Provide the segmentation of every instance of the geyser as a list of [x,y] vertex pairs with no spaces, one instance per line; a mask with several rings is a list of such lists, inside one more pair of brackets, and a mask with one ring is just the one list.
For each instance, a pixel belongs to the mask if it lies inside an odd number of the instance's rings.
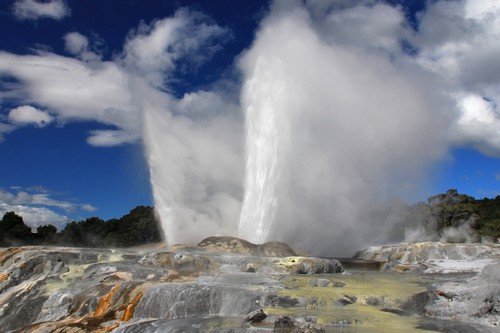
[[[230,103],[222,91],[204,91],[188,94],[179,100],[154,87],[156,81],[147,77],[134,88],[144,114],[144,140],[147,150],[156,207],[169,243],[194,242],[208,235],[236,235],[257,243],[273,240],[287,241],[312,253],[347,254],[369,243],[385,240],[387,232],[383,230],[390,222],[387,216],[374,218],[372,212],[391,194],[402,192],[402,187],[412,184],[421,169],[441,156],[444,146],[441,118],[427,88],[431,81],[416,68],[403,61],[395,61],[387,51],[358,48],[333,40],[334,32],[317,24],[328,19],[312,20],[310,11],[298,4],[293,6],[277,2],[263,21],[252,45],[239,60],[238,65],[242,75],[240,106]],[[403,19],[401,13],[385,4],[383,9],[396,16],[395,24]],[[165,25],[157,23],[149,35],[156,36]],[[144,44],[149,36],[138,36]],[[246,132],[246,149],[241,148]]]
[[[415,199],[424,190],[426,169],[443,157],[451,143],[484,142],[479,129],[497,127],[496,117],[483,117],[484,125],[461,113],[492,112],[494,105],[484,98],[467,109],[461,101],[468,95],[486,96],[482,83],[464,85],[456,80],[460,67],[448,72],[445,67],[463,60],[456,54],[447,55],[433,43],[432,26],[426,18],[441,13],[440,1],[430,5],[423,15],[419,31],[412,30],[401,8],[378,2],[340,2],[328,1],[274,1],[268,13],[261,23],[252,44],[237,60],[241,80],[237,82],[218,82],[206,91],[192,92],[178,100],[156,84],[158,75],[148,79],[148,89],[155,99],[135,88],[144,116],[144,139],[147,150],[156,205],[169,243],[194,242],[211,235],[237,235],[256,243],[272,240],[285,241],[312,254],[347,255],[370,244],[386,242],[391,228],[398,220],[400,205],[389,203],[395,197]],[[200,59],[207,42],[219,28],[191,20],[190,28],[175,32],[180,23],[181,15],[171,28],[170,34],[162,33],[163,24],[157,22],[148,36],[140,36],[137,54],[146,57],[145,69],[136,71],[148,74],[164,67],[151,65],[158,58],[171,68],[181,59]],[[163,53],[153,58],[142,51],[148,42]],[[200,32],[196,39],[184,44],[182,36],[192,30]],[[445,2],[458,10],[463,2]],[[168,37],[159,48],[157,36]],[[421,47],[421,53],[407,46]],[[233,97],[239,93],[239,106]],[[490,24],[485,15],[483,24]]]
[[[246,116],[246,158],[245,193],[238,236],[256,242],[276,239],[283,240],[317,253],[327,253],[346,254],[369,243],[385,240],[389,220],[387,216],[377,218],[372,214],[389,195],[403,194],[404,186],[414,185],[421,169],[441,156],[444,146],[441,116],[428,91],[419,82],[423,75],[403,62],[392,61],[386,52],[367,51],[332,41],[334,31],[321,30],[312,24],[310,14],[299,6],[281,11],[279,2],[263,23],[250,50],[242,58],[239,64],[244,76],[241,103]],[[399,14],[387,5],[386,10],[393,10],[394,16]]]

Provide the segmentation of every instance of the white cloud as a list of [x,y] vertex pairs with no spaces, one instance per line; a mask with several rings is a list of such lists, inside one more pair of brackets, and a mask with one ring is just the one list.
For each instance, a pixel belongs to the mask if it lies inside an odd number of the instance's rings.
[[64,201],[56,200],[50,197],[50,195],[45,193],[39,193],[37,194],[33,194],[30,201],[26,202],[35,205],[40,205],[45,206],[56,207],[62,209],[66,211],[74,211],[77,206],[76,204],[69,202]]
[[100,56],[94,52],[90,50],[89,41],[87,37],[77,32],[72,32],[64,35],[65,47],[66,51],[82,60],[92,62],[96,62],[100,60]]
[[[0,73],[13,76],[22,83],[13,90],[6,92],[7,97],[20,99],[28,103],[35,103],[48,109],[62,123],[69,121],[95,121],[114,126],[128,134],[115,137],[114,144],[120,144],[137,141],[140,136],[141,126],[141,117],[140,110],[136,109],[130,99],[129,82],[129,75],[117,64],[113,62],[104,62],[90,64],[76,59],[59,56],[51,53],[41,53],[37,55],[21,56],[0,52]],[[91,134],[93,138],[90,142],[98,145],[102,141],[109,144],[109,133],[104,131]]]
[[8,116],[10,121],[15,124],[19,126],[28,125],[32,124],[38,127],[44,127],[51,123],[53,119],[46,111],[43,111],[28,105],[24,105],[15,108],[10,111]]
[[6,213],[12,211],[21,216],[26,225],[30,227],[35,229],[40,226],[50,224],[54,225],[57,229],[62,230],[68,222],[71,222],[67,216],[61,215],[47,208],[43,207],[37,207],[21,205],[10,205],[0,201],[0,216],[2,216]]
[[87,141],[90,145],[98,147],[111,147],[127,143],[135,142],[138,138],[137,133],[133,132],[131,133],[124,130],[95,130],[90,132],[90,135],[87,139]]
[[65,48],[70,54],[77,55],[88,49],[89,43],[87,37],[77,32],[73,32],[66,34],[64,37],[65,44]]
[[321,38],[325,38],[333,43],[364,48],[369,48],[391,52],[401,52],[400,45],[401,40],[408,32],[404,25],[405,21],[404,15],[399,9],[386,4],[380,3],[370,7],[362,6],[354,6],[349,8],[339,9],[333,12],[322,20],[313,21],[313,24],[318,24],[318,27],[321,32]]
[[71,11],[64,0],[51,0],[47,1],[31,0],[16,0],[13,5],[13,12],[16,17],[20,19],[24,19],[35,20],[43,18],[49,18],[53,19],[58,20],[70,15]]
[[149,25],[143,24],[128,36],[122,56],[114,61],[100,61],[99,56],[89,50],[89,42],[86,37],[76,32],[65,35],[66,49],[81,60],[40,51],[36,55],[20,56],[0,51],[0,74],[10,75],[20,81],[12,90],[0,92],[0,98],[16,99],[42,106],[51,112],[59,122],[76,121],[96,121],[117,128],[103,130],[97,129],[91,132],[87,142],[95,146],[108,147],[137,141],[141,138],[142,124],[142,111],[141,99],[134,91],[141,80],[145,80],[156,87],[164,85],[163,78],[176,69],[174,65],[178,60],[196,66],[203,60],[211,56],[219,47],[218,41],[227,35],[227,30],[212,23],[203,15],[185,10],[179,10],[173,17],[157,21]]
[[10,124],[1,123],[0,121],[0,144],[4,139],[4,135],[14,130],[15,128],[16,127]]
[[452,138],[459,144],[470,144],[482,151],[495,156],[500,156],[500,111],[498,107],[500,103],[500,42],[500,4],[494,0],[461,0],[459,1],[439,1],[430,3],[426,12],[421,14],[421,20],[418,34],[411,40],[419,49],[417,61],[425,68],[439,75],[448,86],[448,93],[458,99],[457,106],[454,110],[457,124],[453,129]]
[[78,209],[86,211],[93,211],[98,209],[88,204],[79,204],[79,203],[62,200],[54,199],[52,193],[46,190],[41,191],[35,188],[33,189],[25,190],[19,187],[12,188],[15,192],[0,189],[0,202],[7,205],[16,206],[20,205],[27,206],[45,206],[58,208],[68,212],[72,212]]
[[456,123],[455,132],[457,142],[464,142],[475,146],[481,151],[487,154],[500,157],[500,116],[496,110],[496,108],[492,103],[477,95],[470,94],[459,98],[459,106],[461,114]]
[[89,204],[84,204],[80,206],[81,209],[88,212],[93,212],[97,210],[98,210],[98,208]]
[[17,214],[23,217],[24,222],[30,227],[35,228],[42,225],[51,224],[55,226],[61,230],[70,219],[66,216],[58,213],[51,209],[53,207],[68,211],[72,211],[79,206],[76,204],[51,198],[48,193],[31,193],[20,188],[15,188],[13,193],[0,188],[0,216],[3,216],[6,212],[13,211]]
[[[124,47],[123,60],[127,66],[156,86],[162,86],[176,68],[176,62],[182,60],[196,65],[213,55],[220,47],[221,38],[228,34],[228,30],[210,22],[208,18],[197,12],[191,12],[185,9],[179,9],[174,16],[153,22],[151,25],[141,24],[138,29],[130,33]],[[199,51],[203,48],[203,52]]]

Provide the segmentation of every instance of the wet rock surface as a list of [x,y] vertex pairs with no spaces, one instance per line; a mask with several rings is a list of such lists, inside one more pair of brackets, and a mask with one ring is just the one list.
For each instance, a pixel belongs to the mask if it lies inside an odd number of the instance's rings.
[[[384,263],[382,271],[366,269],[344,271],[339,261],[329,258],[300,257],[285,244],[277,242],[256,245],[231,237],[213,237],[202,242],[197,246],[178,246],[172,249],[159,248],[135,250],[88,249],[55,247],[28,247],[0,249],[0,326],[2,332],[270,332],[336,332],[340,328],[345,332],[396,332],[417,330],[447,332],[446,327],[454,327],[456,332],[492,332],[497,328],[500,309],[498,278],[500,271],[495,261],[496,249],[470,251],[466,253],[481,253],[481,259],[493,260],[477,274],[442,274],[427,270],[406,270],[400,273],[394,271],[396,265],[419,262],[428,267],[426,260],[434,260],[430,256],[398,261],[395,265],[389,264],[394,253],[401,253],[404,245],[391,249],[385,248],[378,253],[366,251],[362,252],[373,268],[373,259]],[[448,246],[448,257],[463,256],[463,251],[456,255]]]
[[[371,247],[355,254],[356,259],[379,261],[383,270],[399,272],[418,271],[434,280],[429,283],[425,292],[417,293],[397,308],[387,307],[386,300],[378,298],[369,298],[367,303],[377,306],[384,306],[383,311],[404,315],[420,315],[429,318],[443,319],[433,322],[426,320],[419,325],[419,329],[435,330],[445,332],[489,332],[500,326],[500,244],[474,244],[426,242],[424,243],[406,243],[377,247]],[[446,324],[449,319],[456,320],[452,323]]]
[[379,262],[381,269],[386,269],[400,272],[409,270],[443,274],[450,273],[479,273],[487,265],[500,261],[500,244],[478,244],[456,243],[424,242],[422,243],[403,243],[395,245],[378,246],[370,247],[355,254],[354,258],[358,260],[367,260],[371,262]]
[[245,240],[233,237],[224,237],[215,236],[204,239],[196,247],[205,249],[209,251],[234,253],[245,254],[270,256],[275,257],[282,257],[297,256],[297,254],[288,244],[281,242],[273,241],[257,245],[249,242]]
[[181,246],[174,251],[159,249],[138,251],[55,247],[28,247],[0,249],[0,326],[4,332],[54,332],[161,331],[189,331],[188,327],[225,328],[237,328],[243,330],[265,319],[266,315],[262,308],[267,303],[280,307],[297,306],[297,302],[278,295],[279,290],[285,288],[280,278],[293,274],[310,274],[340,271],[342,267],[333,259],[290,257],[296,253],[285,244],[277,242],[256,245],[235,238],[219,237],[206,240],[198,246]]

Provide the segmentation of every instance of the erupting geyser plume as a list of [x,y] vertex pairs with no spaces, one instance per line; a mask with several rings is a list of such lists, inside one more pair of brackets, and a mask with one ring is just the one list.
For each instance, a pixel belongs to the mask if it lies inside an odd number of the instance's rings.
[[[389,195],[402,194],[404,184],[413,184],[423,167],[434,161],[443,153],[444,145],[442,116],[439,112],[438,104],[431,99],[432,94],[415,78],[424,79],[424,75],[404,62],[392,61],[385,51],[364,50],[336,42],[326,27],[314,26],[309,13],[299,6],[282,10],[278,3],[263,24],[252,47],[243,57],[240,64],[245,79],[242,92],[242,108],[246,114],[247,154],[245,193],[239,231],[241,237],[258,242],[274,239],[282,239],[317,252],[323,252],[333,248],[346,253],[364,245],[368,241],[381,241],[387,232],[376,231],[388,225],[386,216],[378,220],[371,214]],[[398,12],[385,5],[384,10]]]
[[[153,89],[159,98],[150,98],[140,108],[144,113],[144,138],[147,149],[156,206],[169,243],[195,241],[210,235],[235,235],[259,243],[269,240],[282,240],[316,254],[347,255],[360,247],[389,240],[390,228],[398,221],[401,206],[389,200],[397,196],[410,197],[424,186],[426,169],[445,155],[450,144],[473,141],[481,150],[496,151],[495,137],[480,138],[479,127],[491,132],[497,126],[493,103],[481,97],[489,86],[470,82],[464,87],[456,79],[460,68],[448,69],[450,56],[458,63],[467,57],[466,50],[446,56],[446,50],[435,50],[436,40],[444,36],[433,36],[432,20],[426,18],[449,12],[438,3],[431,5],[421,19],[418,33],[411,29],[401,9],[384,3],[365,1],[324,1],[275,1],[261,23],[252,44],[237,61],[241,76],[240,106],[229,97],[234,93],[221,88],[188,94],[178,100],[163,91]],[[185,46],[170,49],[204,49],[204,39],[220,33],[220,28],[213,26],[206,31],[192,22],[190,30],[200,31],[197,42],[184,45],[179,33],[173,41]],[[483,17],[476,7],[471,8],[477,24]],[[421,52],[408,51],[407,43],[413,43]],[[454,10],[470,1],[448,4]],[[175,53],[168,58],[173,64],[181,57]],[[149,43],[157,42],[153,29]],[[471,114],[483,114],[479,123]],[[464,103],[472,99],[482,103]],[[479,50],[487,44],[477,44]],[[160,50],[170,50],[164,45]]]

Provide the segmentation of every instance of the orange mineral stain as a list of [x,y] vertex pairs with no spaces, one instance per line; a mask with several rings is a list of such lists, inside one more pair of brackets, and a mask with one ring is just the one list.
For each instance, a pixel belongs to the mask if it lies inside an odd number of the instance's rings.
[[7,273],[2,273],[4,274],[0,274],[0,283],[1,283],[8,279],[9,278],[9,274]]
[[143,295],[143,292],[138,292],[130,304],[128,304],[123,315],[122,320],[122,321],[126,321],[130,320],[133,316],[135,309],[135,308],[139,302]]
[[100,298],[98,306],[94,313],[94,316],[100,316],[105,314],[109,308],[111,304],[112,299],[114,295],[118,290],[120,288],[119,285],[115,285],[110,291],[110,292]]

